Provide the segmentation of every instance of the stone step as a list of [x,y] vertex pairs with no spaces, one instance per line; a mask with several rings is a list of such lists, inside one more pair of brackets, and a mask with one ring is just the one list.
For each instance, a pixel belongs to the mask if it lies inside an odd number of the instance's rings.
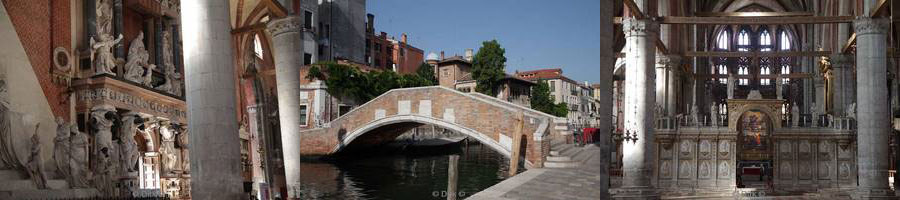
[[575,147],[572,145],[564,145],[557,148],[551,148],[550,153],[551,156],[559,156],[564,155],[565,151],[571,149]]
[[544,167],[547,168],[572,168],[577,167],[581,165],[581,163],[577,161],[562,161],[554,162],[548,161],[544,163]]
[[[22,180],[6,180],[0,181],[0,191],[15,191],[34,190],[38,190],[38,189],[32,180],[28,179]],[[48,189],[69,189],[67,182],[64,180],[48,180],[47,185]]]
[[26,179],[26,178],[25,174],[15,170],[0,170],[0,180],[21,180]]

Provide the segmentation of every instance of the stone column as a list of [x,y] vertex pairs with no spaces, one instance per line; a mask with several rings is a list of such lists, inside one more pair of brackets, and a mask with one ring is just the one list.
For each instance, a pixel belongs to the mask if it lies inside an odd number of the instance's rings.
[[[608,172],[611,154],[615,147],[613,143],[609,141],[614,126],[614,122],[612,116],[616,114],[615,105],[614,74],[616,59],[613,47],[614,43],[614,24],[609,20],[600,20],[600,42],[601,46],[600,51],[600,70],[598,86],[599,86],[598,113],[600,142],[598,142],[602,152],[600,166],[596,166],[602,171],[599,182],[601,198],[609,198],[609,179]],[[601,1],[600,19],[607,19],[613,17],[613,1]]]
[[681,95],[680,90],[681,83],[679,74],[681,61],[680,57],[674,56],[669,56],[669,62],[667,63],[668,69],[666,76],[667,84],[666,82],[667,88],[666,106],[667,116],[672,117],[677,115],[678,109],[678,100]]
[[860,18],[854,21],[854,26],[857,36],[857,62],[857,78],[858,126],[857,135],[858,149],[857,153],[858,179],[856,198],[868,199],[893,196],[893,191],[889,188],[888,181],[889,160],[887,156],[889,152],[889,136],[891,132],[890,111],[887,83],[887,59],[886,55],[887,49],[886,42],[888,23],[885,19]]
[[625,125],[626,133],[630,133],[631,138],[623,141],[624,160],[623,165],[624,175],[621,188],[616,191],[615,198],[659,199],[657,188],[652,184],[653,171],[655,160],[654,127],[654,118],[655,94],[654,88],[656,75],[654,69],[656,47],[655,43],[658,32],[659,25],[651,20],[630,18],[624,20],[624,31],[628,48],[626,54],[627,77],[625,81]]
[[833,79],[832,78],[833,87],[832,104],[835,117],[839,117],[844,116],[845,110],[850,101],[849,98],[853,98],[845,93],[847,87],[849,87],[849,84],[845,84],[849,79],[845,70],[852,67],[852,59],[850,56],[842,54],[835,54],[830,57],[831,62]]
[[291,15],[284,18],[271,21],[267,26],[267,30],[272,39],[275,68],[279,119],[285,175],[285,182],[288,189],[288,199],[298,199],[300,190],[300,170],[299,166],[300,158],[300,127],[302,123],[300,117],[300,69],[303,65],[303,39],[301,29],[303,22],[303,17],[295,15]]
[[[666,113],[668,112],[667,101],[669,93],[668,92],[669,85],[668,84],[669,78],[668,74],[669,70],[669,57],[664,55],[657,55],[655,61],[655,72],[657,75],[655,81],[655,100],[657,105],[653,105],[654,107],[658,105],[663,108],[663,112]],[[656,116],[659,117],[664,117],[662,116]]]
[[230,33],[229,2],[219,0],[193,0],[182,2],[183,10],[191,10],[181,17],[185,40],[190,42],[184,43],[185,62],[186,66],[185,75],[187,94],[187,109],[191,146],[190,156],[191,160],[191,196],[195,199],[240,199],[243,191],[240,163],[241,158],[236,115],[236,96],[232,40]]

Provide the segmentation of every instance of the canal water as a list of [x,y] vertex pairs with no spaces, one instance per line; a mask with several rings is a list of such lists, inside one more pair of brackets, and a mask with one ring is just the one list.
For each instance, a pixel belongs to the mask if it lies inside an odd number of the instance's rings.
[[427,148],[391,148],[385,147],[354,152],[350,155],[342,155],[325,159],[307,159],[301,165],[301,186],[304,199],[421,199],[446,199],[449,155],[459,155],[458,170],[458,196],[462,199],[496,184],[507,178],[508,170],[508,159],[487,146],[474,142],[448,146]]

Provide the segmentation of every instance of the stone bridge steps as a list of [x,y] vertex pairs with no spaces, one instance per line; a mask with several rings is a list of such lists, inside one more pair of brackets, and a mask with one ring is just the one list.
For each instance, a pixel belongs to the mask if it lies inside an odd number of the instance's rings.
[[551,142],[550,154],[547,158],[544,164],[544,167],[551,168],[575,168],[582,165],[584,162],[590,158],[589,152],[585,151],[583,147],[577,147],[573,144],[566,144],[562,142]]

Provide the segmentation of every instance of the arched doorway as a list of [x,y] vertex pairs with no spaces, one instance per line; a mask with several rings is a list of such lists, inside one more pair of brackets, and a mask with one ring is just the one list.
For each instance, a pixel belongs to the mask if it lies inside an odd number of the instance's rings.
[[742,114],[737,124],[738,135],[737,156],[737,186],[743,188],[765,188],[772,179],[773,156],[772,137],[773,124],[771,118],[763,112],[752,110]]

